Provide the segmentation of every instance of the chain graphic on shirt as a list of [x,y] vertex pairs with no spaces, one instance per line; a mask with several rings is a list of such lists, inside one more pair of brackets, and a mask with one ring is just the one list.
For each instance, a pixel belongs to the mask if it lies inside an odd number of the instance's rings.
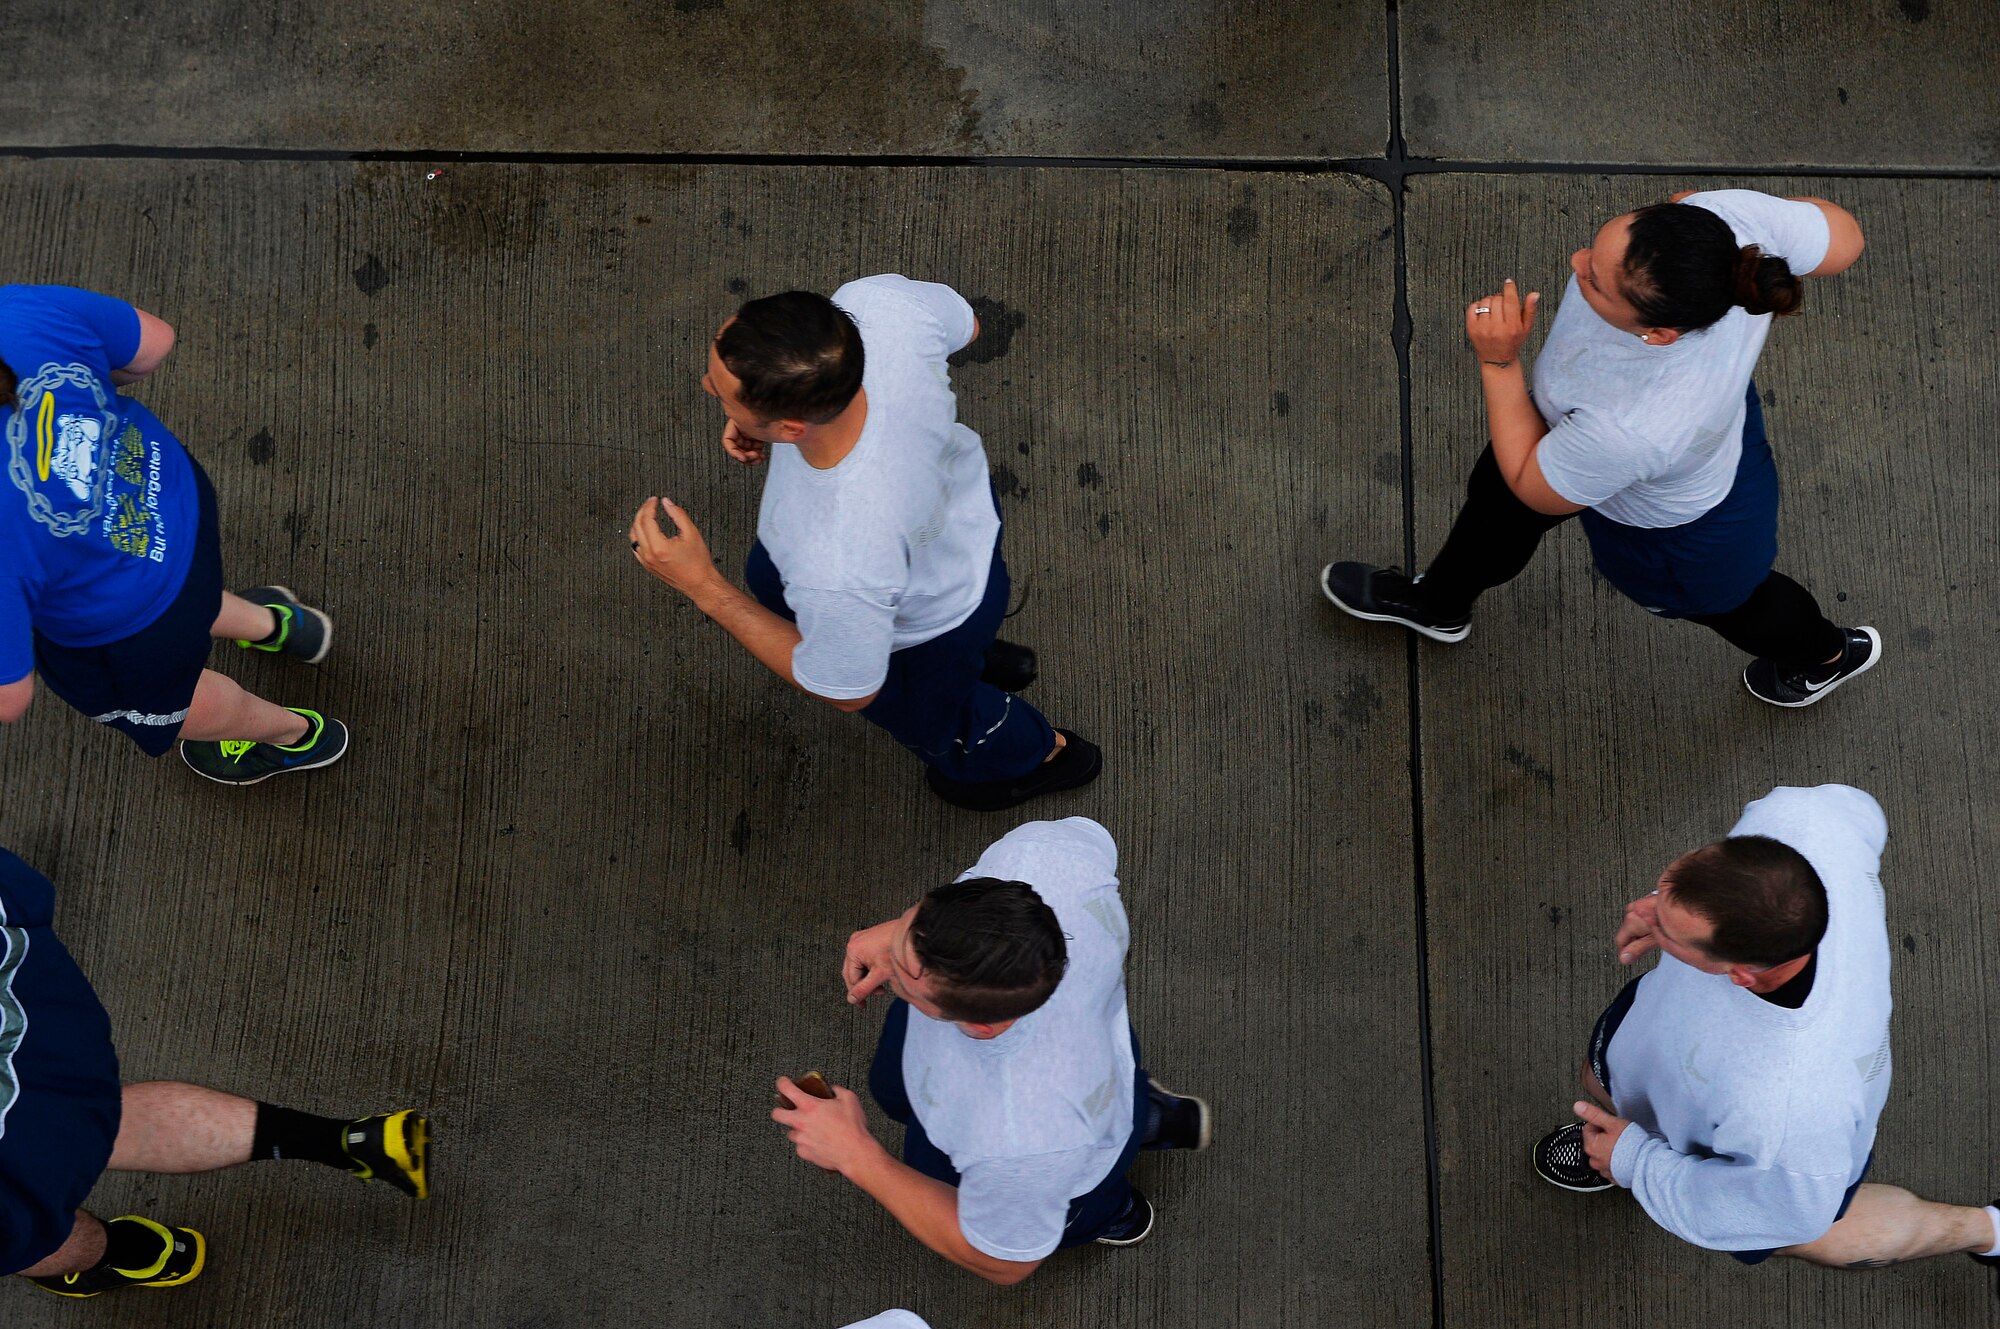
[[[110,468],[102,464],[102,442],[119,426],[112,397],[99,377],[85,365],[48,363],[18,386],[18,406],[7,423],[10,477],[26,498],[30,515],[59,538],[89,532],[103,508]],[[54,389],[66,386],[87,390],[95,406],[94,413],[58,412]]]
[[27,1029],[26,1013],[14,990],[14,981],[29,951],[29,935],[25,929],[5,926],[5,908],[0,906],[0,1136],[4,1136],[6,1118],[19,1097],[20,1083],[13,1063]]

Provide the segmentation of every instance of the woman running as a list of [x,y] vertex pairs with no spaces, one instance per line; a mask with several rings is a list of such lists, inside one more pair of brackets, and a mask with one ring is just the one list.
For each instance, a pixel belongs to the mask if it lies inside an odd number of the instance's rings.
[[1657,615],[1703,623],[1755,658],[1742,675],[1750,694],[1775,706],[1806,707],[1878,661],[1882,645],[1875,629],[1834,625],[1805,588],[1775,569],[1778,483],[1751,374],[1774,317],[1799,311],[1806,277],[1832,276],[1849,268],[1864,248],[1860,228],[1848,211],[1819,198],[1784,199],[1745,189],[1685,193],[1612,219],[1572,259],[1573,278],[1536,365],[1532,396],[1520,362],[1540,296],[1521,297],[1513,280],[1467,307],[1466,329],[1479,361],[1492,441],[1473,467],[1464,504],[1440,553],[1421,577],[1356,562],[1334,562],[1322,572],[1322,590],[1337,607],[1361,619],[1399,623],[1442,643],[1465,639],[1475,598],[1523,570],[1545,532],[1580,512],[1598,569],[1619,591]]

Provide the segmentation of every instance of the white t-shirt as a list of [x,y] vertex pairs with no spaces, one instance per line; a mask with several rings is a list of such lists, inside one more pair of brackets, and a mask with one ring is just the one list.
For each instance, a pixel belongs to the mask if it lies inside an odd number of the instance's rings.
[[1846,785],[1813,788],[1779,788],[1748,806],[1732,833],[1778,839],[1807,857],[1827,890],[1829,920],[1809,994],[1800,1009],[1787,1009],[1666,955],[1639,983],[1632,1006],[1606,1051],[1613,1102],[1634,1124],[1620,1135],[1612,1159],[1613,1174],[1658,1224],[1695,1245],[1718,1250],[1772,1249],[1814,1240],[1830,1228],[1844,1191],[1862,1176],[1891,1081],[1889,947],[1879,863],[1888,831],[1875,799]]
[[1105,1180],[1133,1130],[1135,1069],[1122,971],[1130,933],[1118,890],[1116,845],[1104,827],[1087,818],[1024,824],[989,847],[965,876],[1026,882],[1055,913],[1066,937],[1068,968],[1049,1001],[992,1040],[975,1040],[951,1024],[911,1012],[902,1061],[906,1091],[923,1130],[960,1173],[957,1222],[968,1244],[994,1258],[1024,1262],[1045,1258],[1061,1243],[1069,1202]]
[[[1535,452],[1542,474],[1556,494],[1625,525],[1657,529],[1690,523],[1721,502],[1731,489],[1741,453],[1746,391],[1774,315],[1753,316],[1737,306],[1711,327],[1684,335],[1668,346],[1652,346],[1604,321],[1585,301],[1572,274],[1552,329],[1535,363],[1533,396],[1550,430]],[[1743,189],[1696,193],[1681,201],[1710,210],[1729,223],[1739,245],[1755,244],[1802,276],[1823,263],[1831,242],[1830,224],[1818,206]]]
[[931,1329],[926,1321],[912,1312],[901,1309],[892,1309],[844,1327],[844,1329]]
[[782,578],[802,639],[792,658],[794,678],[806,691],[835,700],[865,697],[881,688],[891,652],[930,640],[965,622],[983,598],[999,527],[981,439],[958,421],[946,357],[971,341],[977,321],[969,304],[948,286],[887,274],[849,282],[831,298],[857,322],[864,346],[867,414],[854,449],[832,469],[813,469],[794,445],[772,444],[757,533]]

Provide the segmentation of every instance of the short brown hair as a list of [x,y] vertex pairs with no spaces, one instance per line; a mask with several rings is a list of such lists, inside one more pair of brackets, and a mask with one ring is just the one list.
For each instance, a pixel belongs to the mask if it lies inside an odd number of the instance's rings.
[[939,1011],[952,1022],[993,1024],[1022,1017],[1044,1005],[1059,983],[1067,966],[1066,939],[1054,912],[1027,883],[993,878],[971,878],[932,889],[920,904],[909,931],[913,950],[931,984]]
[[738,393],[743,405],[765,420],[794,419],[823,424],[843,412],[863,385],[864,351],[859,330],[853,320],[827,297],[808,292],[794,291],[748,301],[715,340],[716,350],[724,364],[739,381]]
[[1828,919],[1827,894],[1817,872],[1798,850],[1766,836],[1732,836],[1686,855],[1669,869],[1667,881],[1678,904],[1713,924],[1713,935],[1702,949],[1720,962],[1768,968],[1808,955],[1823,939]]

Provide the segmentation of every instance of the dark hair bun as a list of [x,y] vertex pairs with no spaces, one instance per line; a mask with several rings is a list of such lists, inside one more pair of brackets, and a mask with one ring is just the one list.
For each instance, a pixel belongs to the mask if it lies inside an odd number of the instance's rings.
[[1734,269],[1732,281],[1733,301],[1752,315],[1773,314],[1784,316],[1798,312],[1802,304],[1804,291],[1803,282],[1793,273],[1785,260],[1764,255],[1758,246],[1750,245],[1740,250]]

